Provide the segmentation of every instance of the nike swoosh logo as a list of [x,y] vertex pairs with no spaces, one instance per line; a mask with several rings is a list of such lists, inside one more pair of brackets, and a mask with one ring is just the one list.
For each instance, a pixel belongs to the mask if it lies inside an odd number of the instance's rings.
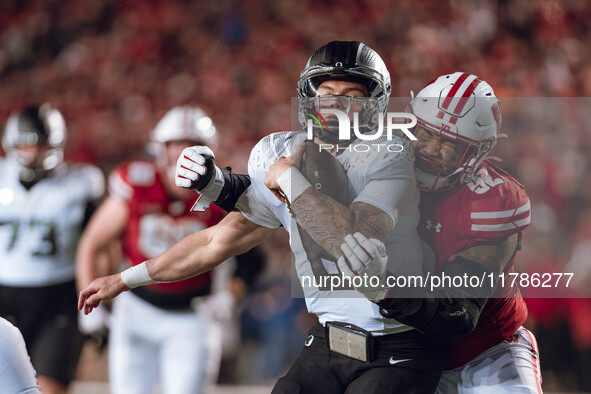
[[389,362],[392,365],[397,364],[403,362],[410,361],[413,359],[406,359],[396,360],[392,357],[390,357]]

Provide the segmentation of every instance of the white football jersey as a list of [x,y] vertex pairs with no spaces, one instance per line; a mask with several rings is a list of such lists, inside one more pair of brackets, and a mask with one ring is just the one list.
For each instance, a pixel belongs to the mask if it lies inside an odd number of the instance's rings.
[[65,164],[59,165],[51,176],[41,180],[28,190],[19,182],[17,165],[11,160],[0,160],[0,284],[10,286],[21,286],[25,287],[53,285],[73,280],[75,276],[75,253],[82,229],[86,208],[91,201],[96,201],[103,195],[105,186],[102,172],[96,167],[88,165],[79,165],[70,167]]
[[[304,279],[330,275],[342,277],[334,260],[321,258],[322,269],[318,270],[319,264],[312,264],[307,249],[303,244],[295,219],[291,217],[286,205],[277,199],[263,183],[266,171],[280,156],[290,156],[300,142],[305,140],[306,134],[302,132],[280,132],[264,137],[252,150],[248,167],[252,183],[239,200],[237,205],[246,218],[259,225],[270,228],[276,228],[283,225],[290,234],[290,244],[295,257],[296,272],[302,285],[309,312],[316,314],[320,322],[335,321],[347,322],[378,334],[401,332],[412,329],[393,320],[383,318],[379,313],[379,308],[352,288],[330,289],[330,283]],[[409,142],[398,137],[390,142],[384,138],[374,141],[367,152],[363,141],[354,141],[348,149],[336,157],[348,174],[350,203],[363,202],[373,205],[390,215],[396,224],[394,228],[383,240],[389,257],[388,270],[395,275],[422,275],[422,247],[417,231],[419,194],[414,176],[414,152]],[[398,151],[402,145],[402,152],[388,152],[387,145],[392,145],[392,151]]]

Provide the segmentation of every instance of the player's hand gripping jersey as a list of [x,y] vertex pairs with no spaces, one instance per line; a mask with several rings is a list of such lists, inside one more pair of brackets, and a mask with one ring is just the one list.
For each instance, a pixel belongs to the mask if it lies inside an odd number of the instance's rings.
[[28,190],[19,181],[19,169],[14,161],[0,159],[0,284],[7,286],[30,287],[48,286],[67,282],[74,279],[75,271],[75,254],[81,231],[87,218],[89,205],[96,202],[104,194],[104,183],[103,176],[99,169],[93,166],[85,165],[70,166],[64,163],[55,168],[53,175],[40,180]]
[[[189,211],[197,198],[197,194],[191,199],[183,201],[169,197],[160,177],[155,163],[143,160],[135,160],[124,164],[115,170],[109,178],[109,189],[111,196],[122,198],[129,206],[129,219],[122,240],[125,255],[129,257],[131,266],[139,264],[148,259],[157,256],[188,235],[213,225],[220,221],[225,214],[216,205],[202,213],[193,213]],[[203,274],[180,282],[160,283],[131,290],[136,294],[155,305],[167,308],[187,308],[192,298],[210,294],[211,272]]]
[[[309,312],[317,315],[321,323],[328,321],[344,321],[373,332],[390,333],[405,331],[412,328],[381,316],[378,307],[353,289],[331,289],[330,275],[341,276],[335,260],[322,259],[323,267],[313,267],[308,256],[308,251],[302,243],[298,228],[287,207],[263,183],[267,170],[280,156],[292,156],[299,143],[305,140],[306,134],[297,132],[280,132],[264,137],[251,151],[248,168],[252,184],[240,198],[237,206],[248,219],[257,224],[269,228],[284,226],[290,235],[290,244],[295,256],[296,271],[302,285]],[[390,215],[396,224],[393,230],[382,240],[386,247],[389,258],[389,271],[395,275],[420,275],[422,271],[422,249],[416,228],[419,219],[418,206],[419,195],[413,172],[414,158],[412,148],[408,142],[398,138],[389,142],[385,138],[373,142],[381,145],[380,151],[375,146],[366,152],[355,152],[355,147],[360,141],[353,142],[349,149],[340,154],[337,159],[346,171],[349,182],[349,205],[354,202],[363,202],[373,205]],[[404,149],[397,153],[387,152],[387,144],[400,144]]]
[[[421,198],[421,221],[419,227],[422,240],[427,243],[434,253],[436,272],[441,273],[444,263],[450,256],[479,244],[501,240],[513,234],[521,232],[529,225],[531,218],[530,203],[524,188],[515,179],[495,165],[485,161],[472,182],[443,193],[422,193]],[[467,336],[458,340],[449,342],[447,356],[446,369],[458,367],[475,357],[483,351],[511,337],[527,318],[527,310],[518,287],[509,286],[510,280],[505,280],[505,287],[498,287],[481,312],[476,328]],[[514,257],[504,270],[504,276],[513,271]]]

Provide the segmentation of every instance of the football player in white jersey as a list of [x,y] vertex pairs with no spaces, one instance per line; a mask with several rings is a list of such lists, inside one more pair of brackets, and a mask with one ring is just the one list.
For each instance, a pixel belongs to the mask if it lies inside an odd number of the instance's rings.
[[102,173],[98,168],[88,165],[71,166],[62,161],[67,126],[60,112],[47,104],[32,106],[10,116],[7,121],[2,138],[2,145],[7,157],[0,160],[0,315],[15,324],[23,334],[32,362],[38,373],[39,384],[44,393],[64,393],[73,377],[82,346],[83,339],[78,329],[78,318],[74,308],[76,296],[74,259],[81,230],[104,192],[104,181]]
[[[392,141],[378,140],[383,147],[356,155],[354,147],[359,141],[342,141],[321,128],[314,128],[316,142],[339,146],[333,152],[347,173],[350,197],[344,205],[318,192],[285,156],[292,156],[307,134],[295,132],[274,133],[262,139],[250,153],[249,173],[252,183],[238,201],[239,212],[232,212],[217,225],[187,237],[166,252],[118,275],[97,279],[81,292],[78,307],[88,313],[101,302],[131,288],[152,283],[182,279],[211,269],[228,257],[243,252],[262,242],[282,225],[289,233],[297,271],[304,288],[308,309],[319,317],[319,323],[312,328],[304,349],[286,376],[279,380],[274,389],[275,393],[412,392],[434,392],[442,367],[442,343],[425,337],[409,327],[380,315],[377,305],[358,295],[356,289],[372,299],[380,300],[386,296],[380,286],[365,284],[335,289],[305,282],[304,277],[314,278],[318,270],[327,278],[342,275],[348,262],[360,275],[374,276],[362,265],[369,260],[376,261],[394,274],[421,274],[422,250],[416,227],[418,220],[418,194],[413,173],[414,157],[409,142],[396,138]],[[335,108],[347,113],[351,120],[357,112],[360,129],[370,131],[378,128],[378,114],[386,112],[390,88],[389,74],[380,56],[363,43],[334,41],[320,48],[311,57],[302,73],[298,87],[302,123],[306,124],[306,113],[324,108]],[[194,184],[195,177],[176,183],[189,188],[195,187],[203,191],[209,201],[226,192],[227,173],[217,167],[206,172],[211,176],[200,180],[208,186]],[[186,170],[201,175],[209,165],[203,155],[186,151],[179,161]],[[303,238],[305,233],[328,253],[314,268]],[[404,149],[385,149],[390,144],[397,144]]]

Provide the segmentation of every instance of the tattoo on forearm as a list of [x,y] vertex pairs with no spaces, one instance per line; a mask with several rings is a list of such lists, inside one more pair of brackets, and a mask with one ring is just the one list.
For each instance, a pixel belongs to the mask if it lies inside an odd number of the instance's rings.
[[355,218],[355,222],[354,226],[356,231],[360,232],[369,238],[375,238],[380,240],[388,234],[392,229],[394,225],[392,218],[381,210],[367,203],[353,203],[351,209]]
[[290,206],[298,224],[310,235],[312,239],[328,252],[336,259],[342,255],[340,247],[344,240],[345,235],[352,233],[353,229],[353,213],[347,208],[330,197],[325,195],[310,188],[302,193]]
[[336,259],[342,255],[341,246],[344,241],[344,236],[359,231],[369,238],[382,239],[393,227],[393,222],[389,215],[367,203],[355,203],[349,208],[341,204],[332,198],[310,188],[303,193],[290,205],[297,222],[310,236],[313,240]]

